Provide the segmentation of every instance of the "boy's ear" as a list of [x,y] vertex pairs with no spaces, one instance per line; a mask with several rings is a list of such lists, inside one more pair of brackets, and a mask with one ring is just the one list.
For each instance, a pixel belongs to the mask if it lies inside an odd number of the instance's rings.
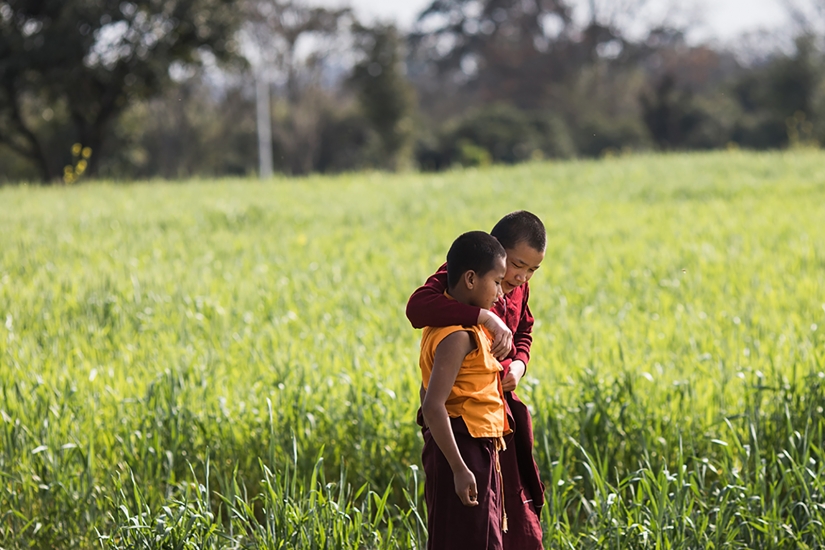
[[464,273],[464,281],[465,285],[468,290],[472,290],[476,281],[476,275],[473,270],[469,270]]

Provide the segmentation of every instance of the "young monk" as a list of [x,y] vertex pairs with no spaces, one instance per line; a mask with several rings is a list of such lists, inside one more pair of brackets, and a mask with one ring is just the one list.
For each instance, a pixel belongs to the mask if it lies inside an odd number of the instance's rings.
[[504,439],[508,449],[499,454],[504,482],[504,500],[509,519],[508,532],[504,534],[504,548],[508,550],[531,550],[542,549],[542,531],[540,521],[540,510],[544,503],[544,491],[532,453],[533,443],[532,420],[528,409],[518,398],[514,391],[525,372],[529,360],[534,320],[528,306],[529,291],[528,282],[543,261],[546,244],[546,233],[542,221],[531,212],[517,211],[507,215],[498,222],[490,233],[502,244],[507,254],[507,270],[501,286],[505,296],[490,309],[447,299],[443,294],[447,286],[447,272],[444,265],[412,294],[408,303],[406,313],[413,327],[463,325],[482,324],[494,335],[493,352],[501,361],[503,368],[501,374],[509,422],[513,433]]
[[[474,549],[499,550],[503,548],[502,533],[507,527],[506,510],[502,502],[502,484],[498,456],[504,445],[503,435],[510,433],[499,374],[502,368],[491,352],[492,340],[480,325],[467,326],[426,327],[422,334],[420,364],[426,394],[421,408],[426,425],[422,458],[425,474],[425,495],[428,512],[428,549]],[[447,255],[448,289],[444,297],[458,303],[489,310],[503,296],[502,284],[506,271],[504,249],[495,238],[480,230],[463,234],[455,240]]]

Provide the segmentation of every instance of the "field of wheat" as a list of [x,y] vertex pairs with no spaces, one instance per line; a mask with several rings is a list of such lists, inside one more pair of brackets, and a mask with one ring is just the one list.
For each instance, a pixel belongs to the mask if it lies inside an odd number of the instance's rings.
[[90,184],[59,188],[0,187],[0,548],[251,548],[350,549],[423,548],[426,536],[419,435],[414,420],[418,397],[418,337],[403,315],[407,297],[442,261],[453,238],[470,229],[489,230],[504,213],[524,207],[542,217],[549,233],[546,260],[531,282],[531,305],[536,321],[532,359],[518,392],[533,412],[537,459],[548,491],[542,517],[547,548],[812,548],[825,546],[825,229],[825,154],[814,150],[763,154],[740,152],[615,158],[424,174],[363,174],[265,182],[246,180]]

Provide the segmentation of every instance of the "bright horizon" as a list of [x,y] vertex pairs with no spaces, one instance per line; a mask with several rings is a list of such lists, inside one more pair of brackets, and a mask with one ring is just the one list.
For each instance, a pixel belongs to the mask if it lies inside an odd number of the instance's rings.
[[[787,24],[789,19],[779,0],[688,0],[685,4],[692,8],[694,17],[698,17],[702,26],[696,29],[694,37],[701,40],[714,39],[724,41],[732,40],[743,33],[760,29],[774,29]],[[411,27],[417,15],[430,4],[433,0],[406,0],[402,1],[372,0],[314,0],[318,3],[328,5],[348,5],[353,7],[358,15],[367,20],[375,20],[392,21],[404,29]],[[666,8],[671,2],[663,0],[651,0],[651,10]],[[586,1],[578,0],[578,4],[585,10]]]

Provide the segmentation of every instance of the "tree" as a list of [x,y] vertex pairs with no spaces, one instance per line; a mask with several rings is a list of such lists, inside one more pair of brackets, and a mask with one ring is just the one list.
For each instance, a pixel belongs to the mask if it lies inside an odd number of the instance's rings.
[[575,3],[571,0],[434,0],[421,14],[411,38],[417,62],[434,66],[438,74],[462,82],[481,103],[510,102],[523,109],[547,108],[548,88],[569,83],[585,67],[608,62],[612,65],[633,66],[639,63],[639,49],[629,37],[641,27],[647,29],[663,24],[650,17],[641,17],[651,2],[647,0],[588,0],[588,20],[573,17]]
[[743,112],[732,137],[736,142],[749,147],[760,148],[770,148],[783,147],[791,141],[810,141],[813,128],[807,125],[817,123],[819,89],[823,82],[822,58],[814,47],[812,37],[804,35],[796,39],[796,51],[789,55],[778,54],[764,66],[753,68],[739,77],[733,85],[733,93]]
[[[133,101],[159,94],[171,80],[170,72],[201,62],[209,53],[219,60],[235,59],[234,33],[238,23],[237,11],[230,0],[22,0],[0,1],[0,142],[37,165],[42,181],[53,181],[60,173],[61,162],[73,142],[80,142],[92,154],[84,166],[87,173],[96,174],[109,125]],[[33,118],[26,111],[26,105],[38,100],[48,105],[65,108],[71,141],[61,142],[59,151],[48,150]]]
[[678,89],[675,77],[671,74],[666,74],[652,89],[641,95],[640,100],[643,112],[642,118],[652,137],[659,147],[663,149],[679,148],[685,143],[687,136],[700,121],[693,108],[691,91],[684,89]]
[[261,99],[268,101],[271,81],[279,83],[283,109],[276,109],[275,143],[285,153],[279,156],[280,168],[288,173],[299,174],[311,172],[317,163],[321,144],[321,128],[325,94],[321,89],[321,82],[328,58],[336,52],[347,49],[341,42],[345,40],[353,21],[351,9],[334,9],[310,6],[300,0],[246,0],[242,3],[245,22],[242,28],[242,34],[248,57],[256,71],[260,85],[259,92],[267,96]]
[[795,28],[797,36],[803,35],[819,37],[821,39],[825,38],[825,0],[781,0]]
[[376,155],[376,164],[391,169],[402,168],[411,161],[413,130],[412,113],[414,105],[414,97],[412,87],[402,72],[401,38],[394,26],[379,25],[372,27],[356,26],[357,50],[363,55],[363,59],[355,66],[351,80],[358,93],[360,104],[365,115],[380,138],[381,144]]
[[420,63],[432,65],[440,76],[470,86],[482,102],[507,101],[525,109],[537,106],[547,82],[558,81],[564,71],[561,63],[564,56],[557,55],[557,50],[570,41],[569,35],[573,29],[572,9],[566,0],[435,0],[419,16],[416,31],[410,36],[415,56]]

